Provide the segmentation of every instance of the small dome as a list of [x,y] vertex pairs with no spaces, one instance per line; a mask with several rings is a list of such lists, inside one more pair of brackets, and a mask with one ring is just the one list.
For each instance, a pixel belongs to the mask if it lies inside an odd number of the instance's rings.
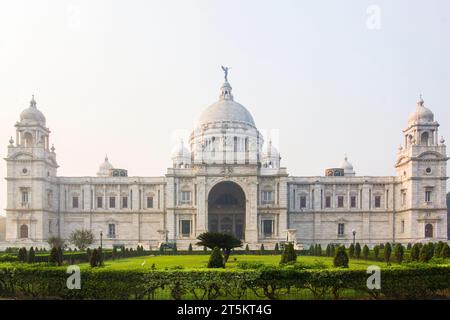
[[179,144],[175,147],[172,153],[172,159],[181,158],[189,158],[190,160],[191,155],[189,154],[191,154],[188,148],[185,147],[184,142],[182,139]]
[[31,124],[35,124],[36,123],[40,124],[45,125],[46,120],[45,117],[42,112],[38,110],[36,106],[36,102],[33,94],[31,102],[30,100],[30,106],[26,109],[20,114],[20,121],[23,122]]
[[344,175],[353,175],[355,174],[353,165],[349,162],[347,156],[345,156],[344,160],[339,167],[344,170]]
[[249,111],[245,107],[238,103],[234,101],[233,97],[231,93],[232,88],[228,82],[225,82],[221,89],[221,93],[220,100],[216,102],[207,108],[201,115],[199,119],[199,126],[206,124],[217,122],[232,122],[245,123],[255,127],[255,123],[253,118]]
[[434,115],[432,111],[424,106],[424,101],[421,96],[418,102],[417,101],[417,106],[416,111],[412,113],[409,117],[408,121],[408,125],[430,123],[434,122]]
[[109,161],[107,156],[106,155],[104,162],[101,164],[97,173],[97,176],[109,176],[110,174],[110,170],[115,168],[113,166]]

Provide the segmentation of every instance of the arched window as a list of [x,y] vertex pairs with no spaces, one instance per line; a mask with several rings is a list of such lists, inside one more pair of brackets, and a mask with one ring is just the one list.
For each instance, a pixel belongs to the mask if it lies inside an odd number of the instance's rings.
[[24,133],[22,138],[23,140],[23,145],[26,147],[31,147],[33,144],[33,137],[31,133],[27,132],[25,133]]
[[433,236],[433,225],[431,224],[426,224],[425,227],[425,238],[432,238]]
[[423,132],[421,135],[421,145],[423,145],[428,146],[429,142],[429,133],[427,132]]
[[20,238],[28,238],[28,226],[26,225],[21,225],[20,230]]

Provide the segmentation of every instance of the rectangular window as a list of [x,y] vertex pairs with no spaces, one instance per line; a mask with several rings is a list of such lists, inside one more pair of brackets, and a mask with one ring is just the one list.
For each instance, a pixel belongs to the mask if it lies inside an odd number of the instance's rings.
[[72,208],[78,208],[79,206],[79,197],[77,196],[73,196],[72,199]]
[[109,224],[108,227],[108,237],[111,238],[115,238],[116,236],[115,224]]
[[325,199],[325,207],[327,208],[331,208],[331,198],[330,196],[326,196]]
[[402,192],[402,205],[405,206],[406,204],[406,192],[404,192],[406,191]]
[[181,194],[181,202],[186,203],[190,203],[191,199],[191,192],[189,191],[182,191]]
[[180,220],[180,225],[181,233],[182,237],[189,237],[191,234],[191,220]]
[[343,208],[344,206],[344,197],[342,196],[338,196],[338,208]]
[[431,190],[426,190],[425,193],[425,202],[431,202]]
[[122,199],[122,208],[128,208],[128,198],[127,196],[123,196]]
[[273,220],[269,219],[265,220],[262,220],[262,232],[264,237],[272,237],[273,233]]
[[149,196],[148,198],[147,196],[147,208],[153,208],[153,197]]
[[350,200],[350,204],[351,208],[356,208],[356,196],[351,196]]
[[375,208],[380,208],[381,206],[381,196],[375,196]]
[[273,201],[273,191],[262,191],[262,203],[272,203]]
[[306,196],[301,196],[300,199],[300,208],[306,208]]
[[103,206],[103,197],[97,197],[97,208],[102,208]]
[[112,197],[109,197],[109,208],[115,208],[116,206],[116,198],[114,196],[110,196]]
[[52,191],[48,191],[47,196],[47,205],[50,209],[52,206]]
[[344,234],[344,223],[339,223],[338,226],[338,236],[343,236]]
[[28,204],[29,200],[29,195],[28,191],[22,191],[21,195],[22,201],[22,205]]

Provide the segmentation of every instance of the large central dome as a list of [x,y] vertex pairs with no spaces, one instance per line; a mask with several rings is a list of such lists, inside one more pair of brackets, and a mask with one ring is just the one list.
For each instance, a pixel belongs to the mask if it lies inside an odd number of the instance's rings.
[[235,101],[231,93],[232,88],[228,82],[225,82],[221,89],[221,93],[219,101],[216,102],[207,108],[201,115],[199,119],[199,125],[201,126],[207,124],[218,122],[232,122],[243,123],[248,124],[255,127],[255,123],[253,118],[249,111],[243,106]]

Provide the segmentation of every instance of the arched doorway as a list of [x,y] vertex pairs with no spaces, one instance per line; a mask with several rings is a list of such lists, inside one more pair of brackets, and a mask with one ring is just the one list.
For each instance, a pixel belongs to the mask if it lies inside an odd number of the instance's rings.
[[28,238],[28,226],[26,225],[21,225],[20,230],[20,238]]
[[425,227],[425,238],[432,238],[433,236],[433,225],[431,224],[426,224]]
[[208,196],[208,230],[212,232],[217,232],[228,233],[233,235],[240,239],[244,239],[245,235],[245,218],[246,202],[245,193],[239,185],[233,182],[226,181],[219,183],[213,187]]

